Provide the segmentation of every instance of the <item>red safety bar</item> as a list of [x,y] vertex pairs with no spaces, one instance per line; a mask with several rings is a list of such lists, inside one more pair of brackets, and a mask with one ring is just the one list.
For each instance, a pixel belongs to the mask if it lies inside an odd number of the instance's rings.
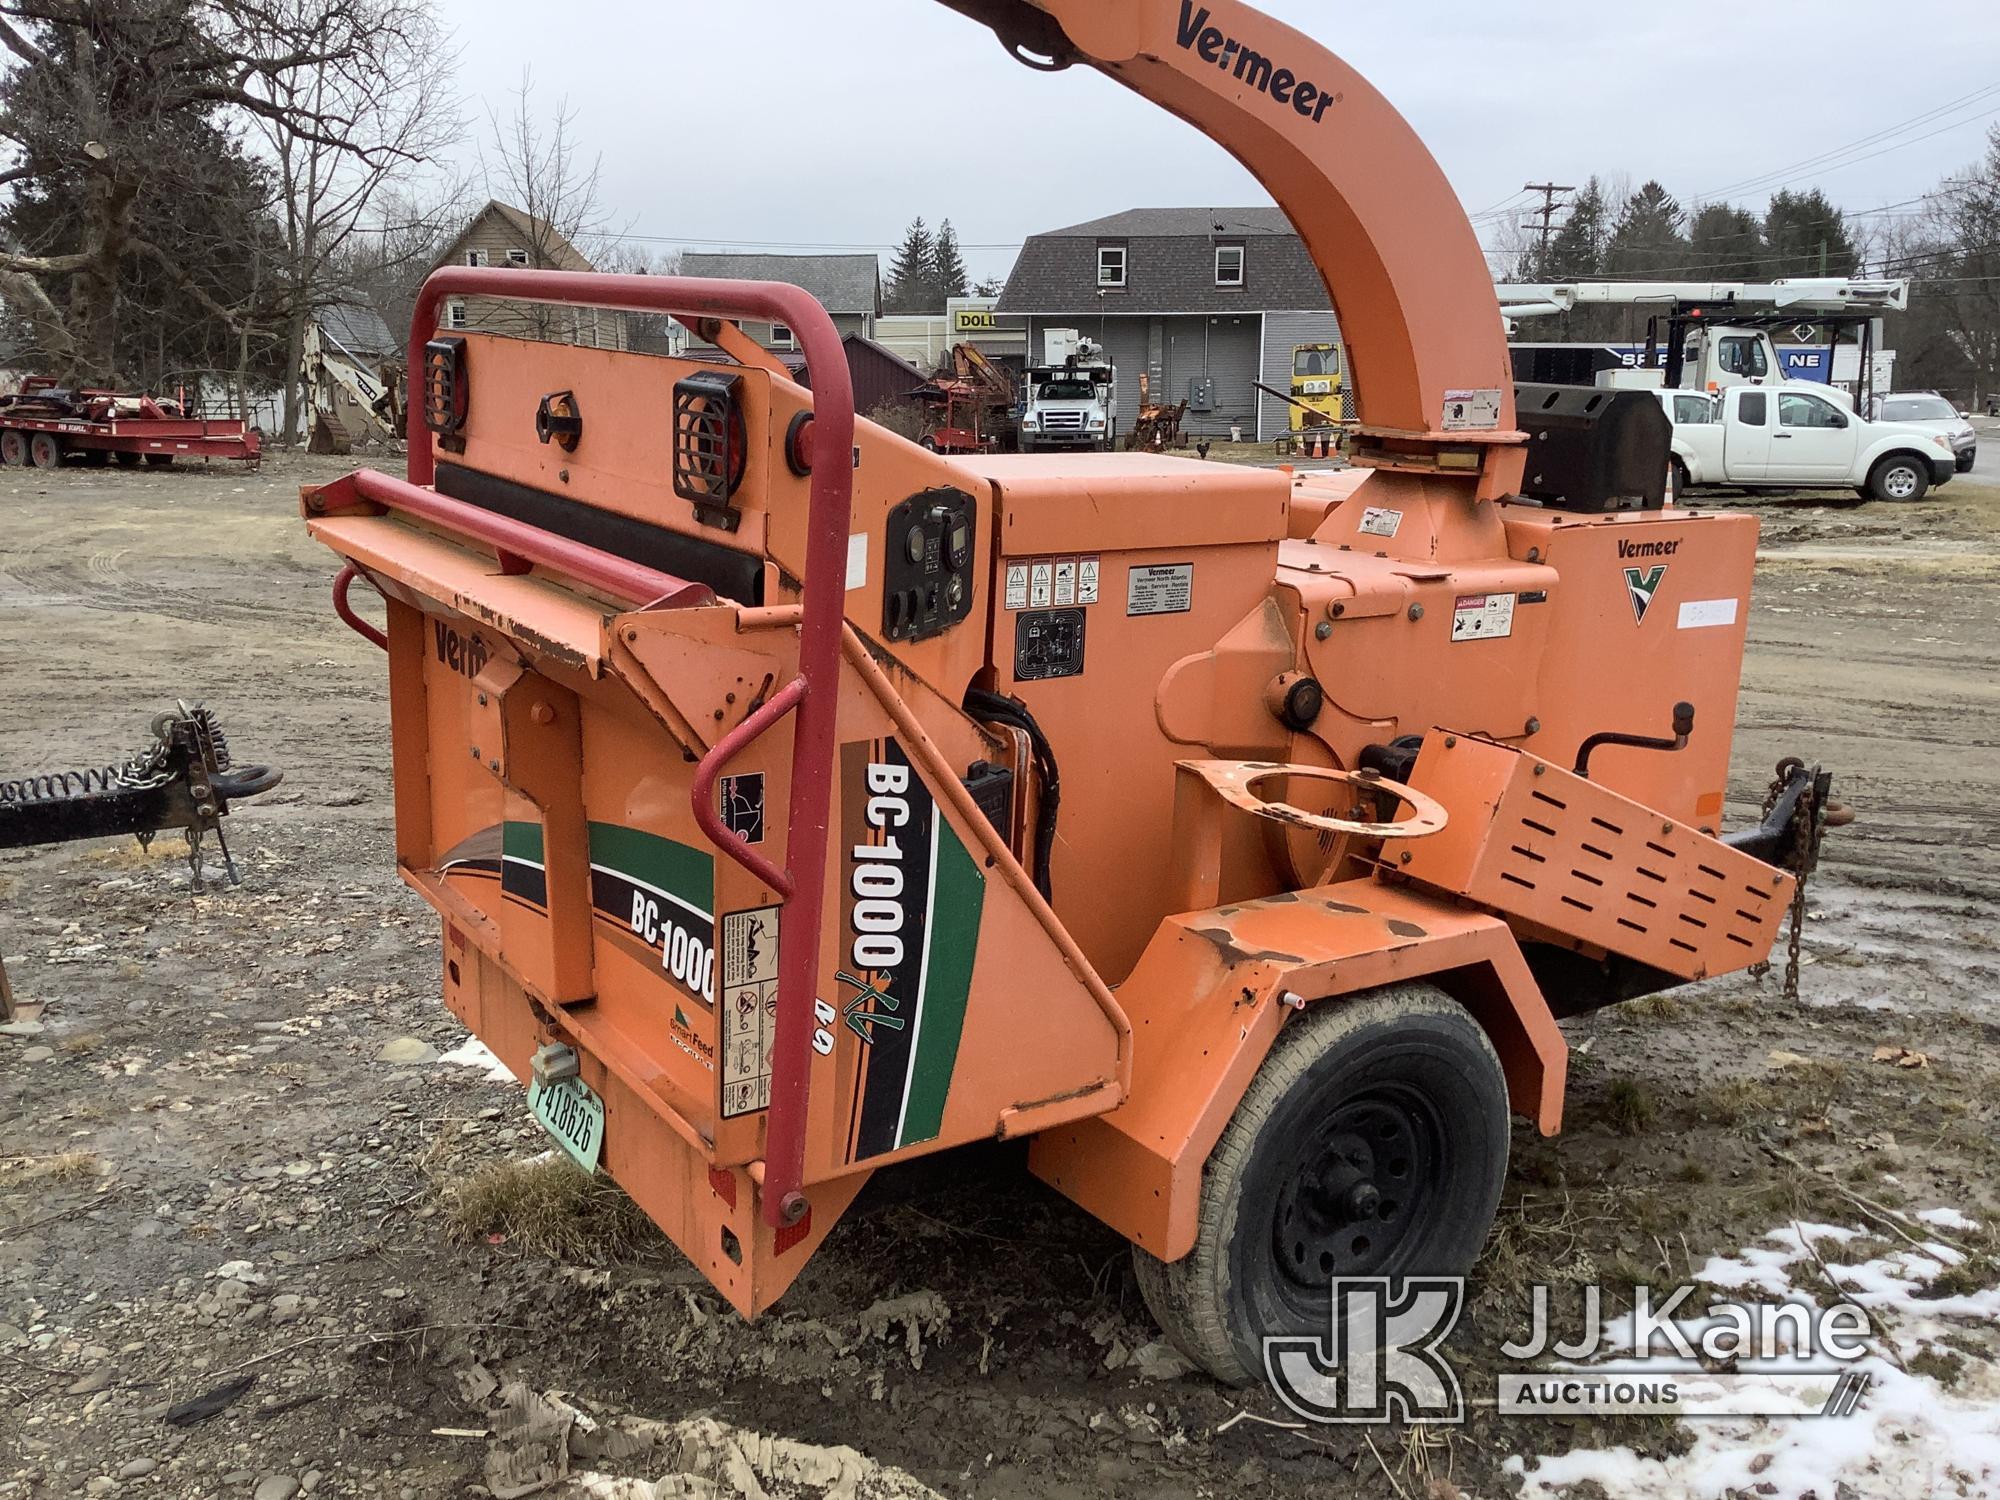
[[359,573],[355,564],[349,562],[342,567],[335,578],[332,591],[335,611],[338,617],[352,629],[380,649],[387,651],[388,636],[380,629],[361,617],[354,609],[349,599],[349,591]]
[[[831,816],[847,544],[852,504],[853,392],[842,338],[825,309],[803,289],[781,283],[448,266],[427,278],[414,311],[408,360],[408,477],[411,487],[434,482],[434,449],[423,415],[424,348],[436,331],[438,309],[447,297],[461,296],[567,304],[703,318],[781,322],[792,330],[804,355],[815,416],[805,437],[811,461],[798,676],[703,757],[692,780],[696,820],[718,847],[772,889],[784,906],[762,1200],[765,1222],[783,1228],[806,1212],[803,1182],[812,1014],[825,895],[825,868]],[[798,720],[794,737],[785,870],[780,870],[721,827],[711,804],[713,785],[722,765],[796,706]],[[570,565],[549,559],[548,565],[590,582]],[[504,549],[543,562],[527,544]],[[466,506],[491,523],[499,518]]]

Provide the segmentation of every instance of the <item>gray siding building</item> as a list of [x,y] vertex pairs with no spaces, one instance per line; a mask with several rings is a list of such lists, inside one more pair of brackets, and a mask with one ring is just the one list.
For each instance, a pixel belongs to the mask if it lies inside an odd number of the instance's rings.
[[1137,209],[1032,236],[1024,246],[995,310],[1027,319],[1030,362],[1040,359],[1045,328],[1068,327],[1104,345],[1116,366],[1121,430],[1128,430],[1139,403],[1139,372],[1146,372],[1154,401],[1190,400],[1185,429],[1197,435],[1226,436],[1234,424],[1249,438],[1273,438],[1289,425],[1286,405],[1255,390],[1254,381],[1288,390],[1296,344],[1339,341],[1338,328],[1325,286],[1284,214],[1275,207]]

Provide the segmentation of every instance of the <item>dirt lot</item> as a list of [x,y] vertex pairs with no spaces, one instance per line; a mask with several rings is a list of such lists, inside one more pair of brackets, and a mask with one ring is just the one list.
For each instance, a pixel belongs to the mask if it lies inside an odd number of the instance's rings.
[[[432,1058],[464,1040],[437,1000],[435,923],[392,877],[383,663],[328,608],[329,557],[303,538],[291,496],[332,464],[276,460],[261,474],[0,471],[0,767],[11,773],[122,756],[177,695],[218,706],[241,758],[283,765],[286,785],[230,819],[244,885],[196,897],[171,839],[142,856],[126,841],[0,855],[0,941],[20,999],[43,1007],[25,1035],[0,1036],[0,1495],[435,1496],[483,1495],[494,1380],[555,1392],[600,1420],[622,1411],[685,1426],[625,1459],[606,1428],[571,1432],[577,1468],[698,1478],[657,1494],[745,1493],[738,1465],[790,1472],[771,1492],[1038,1496],[1512,1494],[1525,1482],[1508,1459],[1625,1446],[1628,1454],[1533,1471],[1530,1486],[1587,1478],[1613,1493],[1653,1494],[1740,1492],[1834,1498],[1795,1476],[1820,1427],[1861,1434],[1840,1495],[1994,1493],[2000,1470],[1972,1479],[1997,1430],[1989,1232],[1937,1214],[1963,1258],[1929,1290],[1943,1323],[1919,1340],[1907,1312],[1876,1304],[1909,1411],[1748,1432],[1733,1467],[1700,1468],[1730,1430],[1655,1420],[1561,1424],[1475,1415],[1465,1428],[1287,1430],[1275,1401],[1179,1373],[1155,1341],[1120,1242],[994,1154],[877,1182],[773,1316],[747,1328],[610,1193],[576,1194],[545,1170],[503,1181],[480,1169],[544,1150],[513,1086]],[[1829,1255],[1855,1263],[1897,1251],[1895,1209],[2000,1217],[1994,1133],[2000,1057],[1990,999],[2000,966],[2000,491],[1958,484],[1918,508],[1760,500],[1766,532],[1733,782],[1732,822],[1749,817],[1782,753],[1832,765],[1859,821],[1832,837],[1806,931],[1802,1000],[1786,1004],[1777,977],[1728,979],[1577,1022],[1569,1131],[1553,1143],[1518,1134],[1511,1193],[1453,1346],[1475,1401],[1497,1340],[1523,1332],[1528,1281],[1723,1282],[1715,1263],[1798,1221],[1866,1231]],[[236,1395],[218,1414],[170,1424],[170,1407],[218,1389]],[[858,1448],[869,1462],[755,1442],[749,1434]],[[1910,1048],[1924,1067],[1874,1061],[1877,1047]]]

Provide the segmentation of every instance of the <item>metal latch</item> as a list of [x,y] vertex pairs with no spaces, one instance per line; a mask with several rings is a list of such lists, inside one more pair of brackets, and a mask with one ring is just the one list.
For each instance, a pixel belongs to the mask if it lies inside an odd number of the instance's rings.
[[535,1079],[544,1085],[580,1076],[580,1058],[575,1048],[562,1043],[547,1043],[537,1049],[530,1060],[530,1070]]

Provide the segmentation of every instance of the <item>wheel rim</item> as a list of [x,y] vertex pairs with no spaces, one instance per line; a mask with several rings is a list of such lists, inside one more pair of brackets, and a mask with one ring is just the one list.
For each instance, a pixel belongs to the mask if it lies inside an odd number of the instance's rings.
[[1885,471],[1884,488],[1890,497],[1896,499],[1908,499],[1916,492],[1918,480],[1915,470],[1907,465],[1897,465]]
[[18,465],[24,462],[26,450],[25,440],[20,433],[11,431],[0,435],[0,460],[10,465]]
[[38,433],[32,439],[30,445],[30,460],[32,465],[38,467],[53,467],[57,461],[58,450],[54,439],[45,434]]
[[1428,1101],[1411,1089],[1386,1084],[1343,1100],[1300,1143],[1284,1187],[1276,1197],[1271,1228],[1273,1254],[1286,1282],[1299,1291],[1324,1295],[1329,1277],[1390,1274],[1404,1261],[1406,1246],[1423,1243],[1434,1219],[1446,1171],[1443,1129]]

